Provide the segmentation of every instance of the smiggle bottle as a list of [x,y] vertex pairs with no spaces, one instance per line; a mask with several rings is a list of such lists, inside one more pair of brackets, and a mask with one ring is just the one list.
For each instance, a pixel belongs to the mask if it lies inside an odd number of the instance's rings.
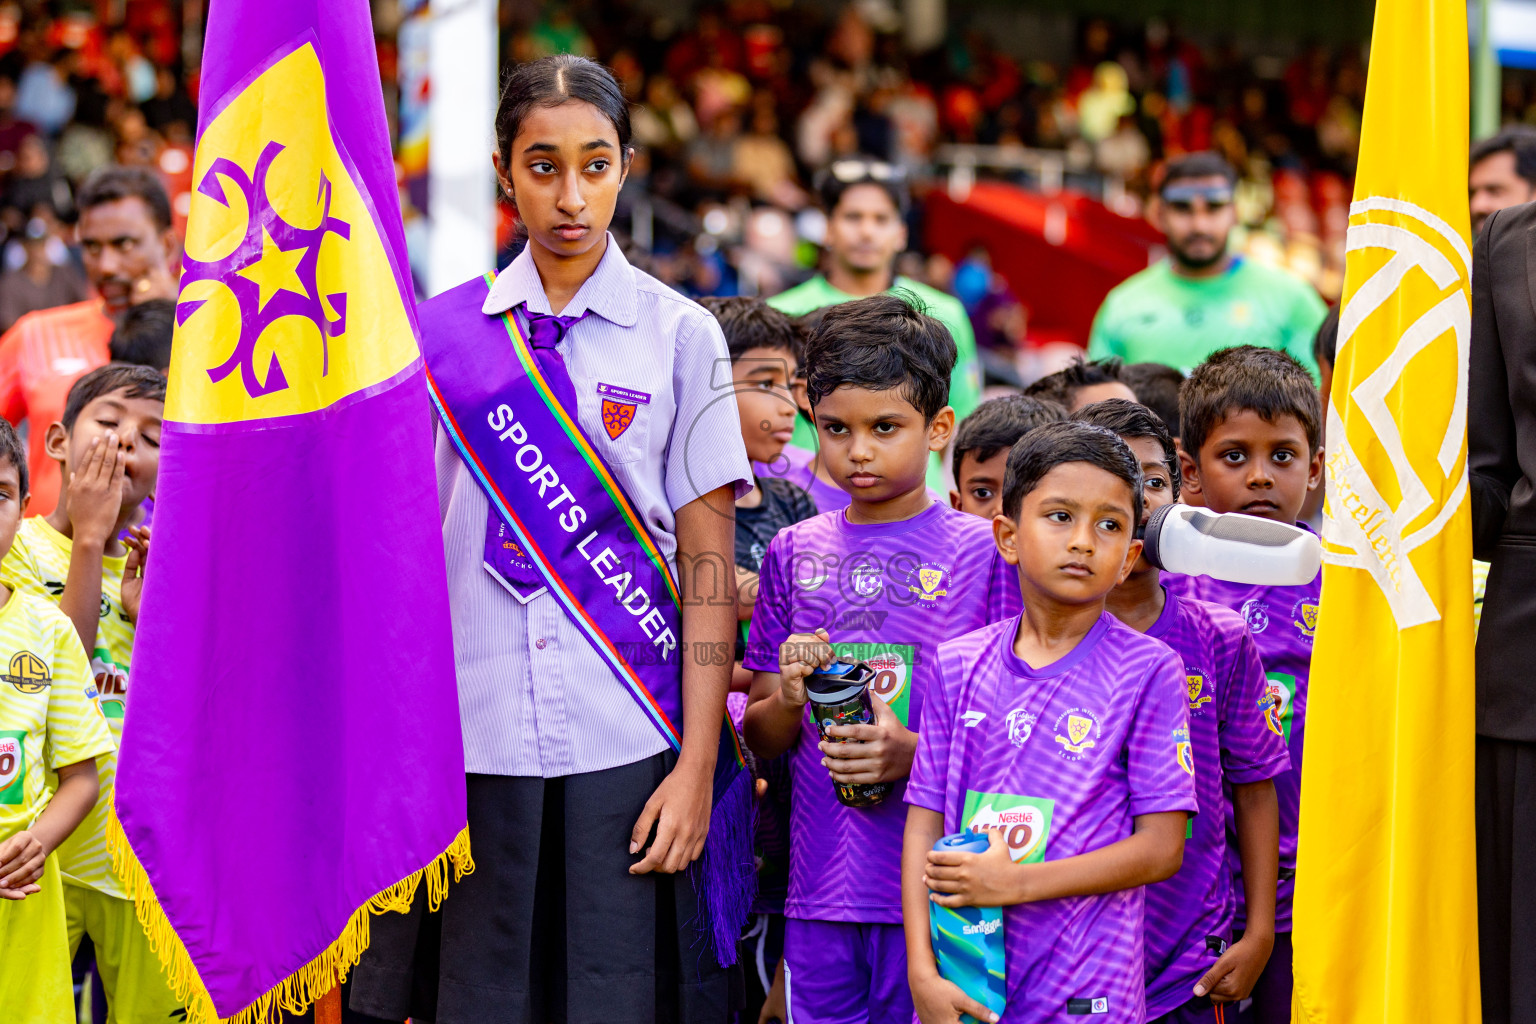
[[[827,729],[835,725],[873,724],[875,717],[869,686],[876,674],[866,663],[835,662],[809,676],[806,682],[809,705],[819,735],[827,742],[847,742],[827,735]],[[893,788],[890,782],[859,784],[834,784],[838,800],[848,807],[868,807],[881,803]]]
[[[930,935],[940,975],[958,986],[970,997],[1000,1016],[1005,1006],[1005,956],[1002,911],[1000,907],[972,907],[949,908],[930,901]],[[934,851],[985,853],[990,843],[986,832],[964,832],[943,837],[933,846]],[[981,1024],[974,1017],[963,1013],[959,1019],[964,1024]]]

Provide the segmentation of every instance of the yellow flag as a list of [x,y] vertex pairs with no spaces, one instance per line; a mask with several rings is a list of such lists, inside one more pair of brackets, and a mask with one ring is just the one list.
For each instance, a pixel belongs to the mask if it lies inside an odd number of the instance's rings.
[[1467,15],[1464,0],[1377,0],[1359,166],[1351,212],[1335,375],[1327,417],[1327,488],[1322,605],[1310,683],[1294,918],[1295,1020],[1309,1024],[1479,1021],[1474,842],[1474,683],[1466,433],[1471,267],[1465,178],[1468,131]]

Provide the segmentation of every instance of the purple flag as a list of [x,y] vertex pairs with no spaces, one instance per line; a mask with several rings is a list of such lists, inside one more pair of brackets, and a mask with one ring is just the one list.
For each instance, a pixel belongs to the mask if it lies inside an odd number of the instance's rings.
[[125,724],[110,841],[143,921],[193,1019],[262,1019],[275,1005],[297,1011],[333,985],[367,945],[369,912],[403,909],[424,878],[435,904],[450,872],[469,869],[462,749],[431,447],[431,422],[367,0],[213,0],[209,13],[194,181],[168,397],[152,554],[133,667],[135,701]]

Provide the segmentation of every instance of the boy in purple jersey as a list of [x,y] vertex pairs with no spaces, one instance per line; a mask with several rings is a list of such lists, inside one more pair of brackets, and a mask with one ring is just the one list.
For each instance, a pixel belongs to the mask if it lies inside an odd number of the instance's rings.
[[1066,409],[1054,402],[1017,395],[1007,395],[985,401],[959,424],[952,449],[953,471],[956,487],[948,492],[951,507],[989,520],[1000,512],[1003,480],[1009,451],[1022,436],[1034,427],[1067,418]]
[[[1229,609],[1165,591],[1158,569],[1141,557],[1127,579],[1110,593],[1106,607],[1122,622],[1171,646],[1184,666],[1198,801],[1207,812],[1190,822],[1182,867],[1173,878],[1146,888],[1147,1017],[1158,1024],[1209,1024],[1224,1021],[1224,1006],[1248,997],[1272,950],[1275,888],[1257,880],[1277,877],[1278,817],[1274,777],[1290,769],[1283,739],[1268,728],[1262,707],[1268,686],[1254,641],[1240,617]],[[1139,459],[1143,476],[1143,499],[1148,514],[1177,500],[1180,482],[1177,448],[1163,421],[1150,408],[1112,399],[1080,410],[1074,418],[1114,431]],[[1234,895],[1228,861],[1224,784],[1230,789],[1235,818],[1236,850],[1246,883],[1247,928],[1242,938],[1233,943]]]
[[[1098,1021],[1140,1024],[1145,1018],[1143,887],[1170,877],[1180,866],[1188,815],[1197,809],[1183,667],[1169,647],[1126,626],[1105,611],[1105,597],[1129,573],[1140,555],[1141,480],[1136,458],[1114,433],[1085,424],[1067,421],[1035,428],[1014,446],[1009,457],[1002,515],[992,521],[997,547],[1016,568],[1024,612],[941,646],[907,796],[909,808],[904,840],[902,882],[910,984],[921,1024],[955,1024],[961,1012],[989,1022],[999,1019],[938,973],[929,933],[929,905],[1003,907],[1006,981],[1004,1024],[1067,1023],[1079,1015]],[[963,830],[989,831],[990,849],[982,854],[933,852],[937,838]]]
[[[934,502],[924,486],[929,454],[947,445],[954,421],[946,400],[956,347],[943,325],[893,296],[876,296],[829,309],[807,344],[808,386],[824,462],[850,497],[849,506],[788,527],[773,538],[764,561],[744,665],[756,672],[744,724],[745,739],[757,757],[768,759],[790,751],[793,782],[784,974],[789,1018],[798,1024],[911,1021],[912,1007],[906,976],[898,869],[904,813],[901,800],[938,644],[1010,613],[1018,605],[1009,570],[993,546],[989,523]],[[833,728],[842,743],[821,743],[806,708],[806,675],[845,654],[875,668],[876,724]],[[848,808],[835,797],[834,783],[895,783],[882,804]]]
[[[1181,389],[1181,465],[1185,489],[1213,511],[1242,513],[1296,525],[1306,499],[1322,482],[1321,403],[1310,373],[1285,353],[1245,345],[1215,353],[1192,373]],[[1256,1024],[1289,1024],[1291,988],[1291,904],[1295,880],[1301,770],[1309,669],[1318,617],[1321,573],[1311,583],[1299,586],[1256,586],[1227,583],[1207,577],[1163,577],[1169,590],[1231,608],[1243,617],[1256,643],[1269,684],[1263,710],[1270,729],[1287,742],[1292,769],[1276,778],[1280,831],[1280,853],[1273,953],[1252,994]],[[1240,931],[1247,925],[1240,899],[1234,926]],[[1248,888],[1240,881],[1239,895]]]

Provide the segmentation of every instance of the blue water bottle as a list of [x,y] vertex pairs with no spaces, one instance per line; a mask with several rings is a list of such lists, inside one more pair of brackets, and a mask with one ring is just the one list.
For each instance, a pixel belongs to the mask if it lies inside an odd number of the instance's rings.
[[[962,988],[965,994],[1001,1017],[1005,1004],[1006,979],[1002,909],[998,907],[945,907],[930,901],[930,934],[940,976]],[[934,851],[984,853],[990,847],[986,832],[964,832],[942,837],[934,846]],[[982,1024],[971,1016],[963,1013],[959,1019],[964,1024]]]

